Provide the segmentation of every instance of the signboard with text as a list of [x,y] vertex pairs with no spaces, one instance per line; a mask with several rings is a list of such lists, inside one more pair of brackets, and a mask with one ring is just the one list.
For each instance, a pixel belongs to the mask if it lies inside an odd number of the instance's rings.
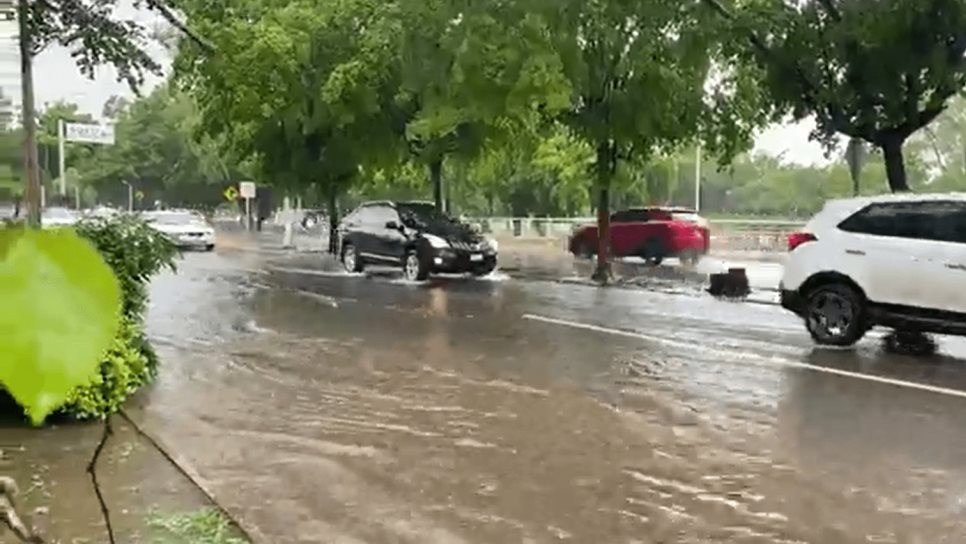
[[64,122],[64,134],[67,141],[99,144],[112,145],[115,143],[115,130],[113,125],[87,124]]

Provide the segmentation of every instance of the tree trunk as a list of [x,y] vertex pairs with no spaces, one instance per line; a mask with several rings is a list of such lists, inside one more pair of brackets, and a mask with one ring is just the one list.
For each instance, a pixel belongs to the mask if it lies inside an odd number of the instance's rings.
[[340,248],[338,228],[339,226],[339,214],[337,192],[337,188],[333,185],[328,189],[327,202],[329,221],[329,253],[338,257]]
[[910,190],[908,185],[902,149],[904,143],[904,139],[893,136],[887,136],[881,143],[885,161],[887,177],[890,189],[894,192],[905,192]]
[[444,212],[444,205],[442,189],[442,178],[443,158],[435,159],[429,164],[430,174],[430,181],[433,189],[434,201],[436,209],[440,213]]
[[19,42],[21,61],[22,109],[22,119],[24,130],[24,164],[26,183],[24,194],[27,210],[27,222],[29,226],[39,228],[41,223],[41,208],[42,190],[40,181],[38,157],[32,69],[33,46],[29,26],[28,1],[20,0],[18,4]]
[[610,187],[612,170],[611,165],[611,146],[610,142],[598,143],[596,170],[598,241],[596,270],[593,275],[594,280],[606,284],[611,278],[610,253]]

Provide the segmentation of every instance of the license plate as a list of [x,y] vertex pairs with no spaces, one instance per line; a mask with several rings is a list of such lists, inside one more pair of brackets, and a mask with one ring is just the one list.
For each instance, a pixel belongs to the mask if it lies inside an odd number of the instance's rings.
[[479,262],[483,260],[483,255],[481,254],[475,254],[471,255],[470,260],[473,262]]

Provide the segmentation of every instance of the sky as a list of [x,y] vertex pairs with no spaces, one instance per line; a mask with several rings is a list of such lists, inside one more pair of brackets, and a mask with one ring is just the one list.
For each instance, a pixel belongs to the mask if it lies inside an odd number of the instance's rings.
[[[104,103],[113,95],[133,96],[126,83],[116,82],[116,72],[110,67],[101,67],[92,81],[79,73],[69,51],[61,47],[50,47],[38,56],[35,65],[36,104],[40,109],[46,104],[64,101],[78,104],[81,111],[100,117]],[[772,126],[762,131],[756,139],[754,152],[782,157],[785,162],[807,165],[828,163],[820,145],[808,140],[808,135],[814,125],[811,121],[801,123]],[[16,34],[15,23],[0,22],[0,83],[5,93],[13,96],[18,104],[20,98],[16,43],[10,38]],[[164,24],[160,17],[152,13],[123,6],[117,11],[120,18],[132,18],[151,26]],[[165,65],[170,64],[170,57],[160,45],[154,44],[148,49]],[[155,76],[147,81],[141,93],[146,94],[163,79]]]

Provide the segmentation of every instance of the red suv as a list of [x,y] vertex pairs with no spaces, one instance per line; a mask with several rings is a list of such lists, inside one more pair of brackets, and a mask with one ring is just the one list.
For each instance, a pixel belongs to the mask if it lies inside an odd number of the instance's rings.
[[[611,216],[611,253],[615,257],[636,256],[641,257],[653,264],[659,264],[667,257],[677,257],[685,262],[694,263],[710,249],[710,232],[707,221],[692,210],[681,208],[641,208],[618,211]],[[596,225],[586,225],[576,229],[569,242],[569,249],[575,256],[588,257],[597,254],[598,232]]]

